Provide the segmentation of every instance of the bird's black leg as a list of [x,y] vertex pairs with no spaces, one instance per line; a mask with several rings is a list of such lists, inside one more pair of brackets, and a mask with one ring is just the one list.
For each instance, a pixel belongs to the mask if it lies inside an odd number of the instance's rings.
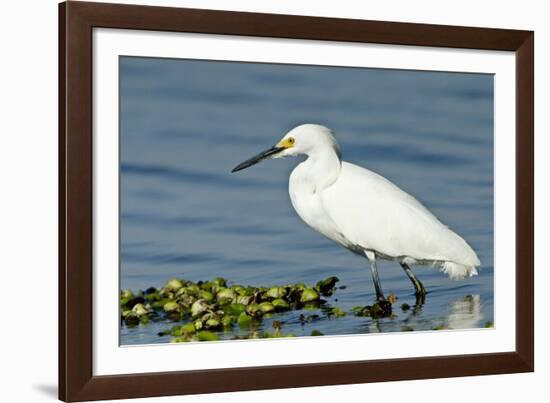
[[385,298],[382,290],[380,280],[376,263],[376,258],[373,252],[368,252],[367,255],[371,265],[371,271],[376,293],[377,299],[377,303],[383,311],[383,316],[387,316],[391,315],[392,311],[391,303]]
[[425,302],[426,290],[423,285],[414,274],[409,266],[405,263],[401,263],[402,267],[415,288],[416,302],[417,305],[423,304]]
[[368,259],[370,260],[372,276],[375,288],[377,300],[382,301],[380,300],[385,300],[385,298],[382,290],[379,276],[376,261],[375,259]]

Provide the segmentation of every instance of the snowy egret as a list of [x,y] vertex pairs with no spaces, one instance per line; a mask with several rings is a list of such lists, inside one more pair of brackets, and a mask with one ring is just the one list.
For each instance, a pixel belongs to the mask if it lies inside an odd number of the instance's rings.
[[305,124],[292,129],[276,145],[236,166],[231,172],[242,170],[263,160],[304,154],[308,157],[293,170],[289,179],[289,193],[293,207],[304,222],[317,231],[351,251],[369,260],[378,302],[391,310],[391,306],[384,297],[377,268],[377,259],[393,260],[399,263],[414,286],[416,296],[423,302],[426,291],[409,266],[416,264],[437,266],[451,278],[458,279],[476,275],[480,262],[476,254],[466,241],[442,223],[418,201],[385,178],[369,170],[341,160],[340,148],[329,128],[313,124]]

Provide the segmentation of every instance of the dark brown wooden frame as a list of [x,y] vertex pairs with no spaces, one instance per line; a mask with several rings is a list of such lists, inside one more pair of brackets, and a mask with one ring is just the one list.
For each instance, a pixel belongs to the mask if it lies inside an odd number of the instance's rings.
[[[534,371],[534,277],[533,244],[534,210],[533,206],[534,58],[534,32],[525,31],[325,18],[97,3],[67,2],[59,5],[59,398],[66,401],[76,401],[294,387],[523,372]],[[516,55],[516,121],[517,170],[516,193],[516,284],[516,351],[499,353],[279,366],[105,376],[92,376],[92,219],[92,30],[96,27],[305,39],[513,51]]]

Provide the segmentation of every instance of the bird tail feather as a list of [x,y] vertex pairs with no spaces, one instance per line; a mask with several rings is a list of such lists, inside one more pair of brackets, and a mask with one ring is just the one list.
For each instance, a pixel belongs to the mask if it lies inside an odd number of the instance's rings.
[[470,266],[452,262],[446,261],[441,264],[441,271],[448,275],[450,279],[456,280],[463,279],[467,277],[477,276],[478,272],[475,266]]

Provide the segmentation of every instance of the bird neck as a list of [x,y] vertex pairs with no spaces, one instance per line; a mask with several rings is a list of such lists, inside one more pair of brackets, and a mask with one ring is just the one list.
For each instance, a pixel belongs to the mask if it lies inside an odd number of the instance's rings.
[[316,191],[322,190],[332,185],[337,179],[341,170],[341,161],[338,155],[331,149],[325,149],[323,150],[319,150],[309,154],[307,160],[303,162],[307,169],[307,176],[309,181],[313,184]]

